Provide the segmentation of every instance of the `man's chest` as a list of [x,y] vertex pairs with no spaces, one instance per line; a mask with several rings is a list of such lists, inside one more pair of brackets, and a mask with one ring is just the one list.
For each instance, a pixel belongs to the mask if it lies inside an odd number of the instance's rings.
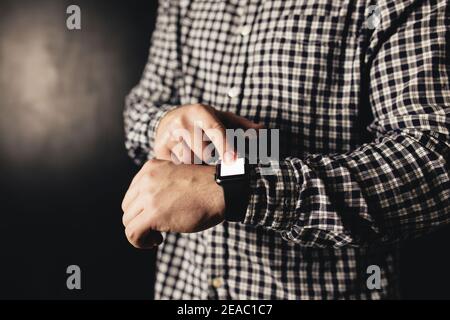
[[289,145],[307,152],[341,152],[353,148],[358,142],[356,123],[358,116],[361,68],[361,49],[364,40],[361,36],[365,3],[350,0],[280,1],[251,0],[247,1],[196,0],[185,2],[185,9],[179,22],[179,56],[183,80],[181,91],[182,103],[198,102],[213,105],[222,110],[228,110],[257,121],[264,121],[268,127],[281,129],[289,141]]

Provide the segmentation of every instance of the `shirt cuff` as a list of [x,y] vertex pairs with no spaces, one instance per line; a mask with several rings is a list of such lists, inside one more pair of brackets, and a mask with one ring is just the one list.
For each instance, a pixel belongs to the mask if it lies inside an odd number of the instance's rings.
[[290,229],[299,218],[298,213],[299,186],[301,185],[300,178],[293,164],[288,160],[282,161],[270,161],[268,165],[259,165],[253,168],[250,172],[250,196],[249,205],[245,216],[244,223],[257,226],[262,226],[279,231]]
[[149,157],[150,158],[154,156],[154,151],[153,153],[156,136],[156,133],[159,125],[164,116],[171,111],[179,107],[178,105],[162,104],[164,105],[159,106],[157,110],[152,116],[149,120],[148,125],[147,131],[148,135],[149,147],[150,152]]

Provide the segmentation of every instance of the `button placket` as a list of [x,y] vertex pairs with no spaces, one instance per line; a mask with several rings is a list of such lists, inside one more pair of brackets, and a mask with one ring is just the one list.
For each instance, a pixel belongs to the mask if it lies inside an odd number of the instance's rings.
[[[245,41],[248,41],[248,37],[251,33],[252,28],[250,24],[246,20],[246,14],[248,3],[244,2],[239,4],[239,7],[235,10],[237,10],[237,15],[239,18],[239,26],[236,31],[238,39],[239,45],[241,47],[245,45]],[[240,95],[241,91],[241,86],[235,84],[228,89],[227,94],[228,98],[232,99],[236,98]],[[239,56],[238,59],[239,61]]]

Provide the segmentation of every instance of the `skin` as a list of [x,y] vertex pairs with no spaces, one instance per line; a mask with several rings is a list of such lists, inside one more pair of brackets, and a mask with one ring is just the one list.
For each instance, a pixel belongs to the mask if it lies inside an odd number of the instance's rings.
[[[192,164],[194,155],[203,162],[208,162],[208,155],[204,152],[210,142],[203,141],[201,133],[204,133],[213,143],[219,154],[220,158],[226,161],[230,161],[235,158],[234,150],[227,140],[225,134],[227,128],[235,129],[239,128],[246,129],[262,129],[262,125],[254,123],[247,119],[236,115],[230,112],[223,112],[216,110],[212,107],[200,104],[186,105],[171,111],[161,120],[157,129],[154,150],[156,158],[171,161],[177,160],[183,163]],[[180,149],[180,142],[182,139],[184,147]],[[201,134],[194,135],[195,130]]]
[[[208,161],[204,151],[208,144],[202,141],[202,135],[194,136],[194,130],[200,130],[210,137],[222,160],[231,161],[236,155],[226,140],[225,135],[225,128],[260,129],[264,126],[228,112],[220,112],[209,106],[199,105],[187,105],[178,108],[166,114],[160,122],[156,133],[154,151],[157,159],[149,160],[136,175],[132,181],[122,203],[123,217],[123,223],[128,241],[136,248],[149,249],[161,244],[163,240],[161,232],[193,233],[205,230],[222,222],[225,206],[223,190],[214,180],[215,167],[206,165],[195,165],[191,164],[194,155],[204,162]],[[185,132],[180,136],[179,131]]]

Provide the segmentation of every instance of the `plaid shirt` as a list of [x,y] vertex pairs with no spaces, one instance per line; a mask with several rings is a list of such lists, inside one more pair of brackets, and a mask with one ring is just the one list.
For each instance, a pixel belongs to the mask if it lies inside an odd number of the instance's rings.
[[[449,158],[450,143],[449,30],[450,4],[444,0],[248,0],[163,0],[160,4],[148,62],[140,82],[127,97],[125,113],[126,146],[131,156],[140,163],[151,156],[156,126],[165,113],[184,104],[201,103],[238,114],[281,131],[280,159],[274,176],[262,175],[259,165],[252,174],[250,203],[243,223],[224,223],[203,232],[194,234],[168,234],[158,254],[156,298],[169,299],[376,299],[397,297],[398,247],[401,241],[422,235],[448,223],[450,219],[450,191]],[[381,271],[381,288],[372,290],[367,287],[367,267],[377,264]],[[372,5],[378,5],[380,22],[377,26]]]

